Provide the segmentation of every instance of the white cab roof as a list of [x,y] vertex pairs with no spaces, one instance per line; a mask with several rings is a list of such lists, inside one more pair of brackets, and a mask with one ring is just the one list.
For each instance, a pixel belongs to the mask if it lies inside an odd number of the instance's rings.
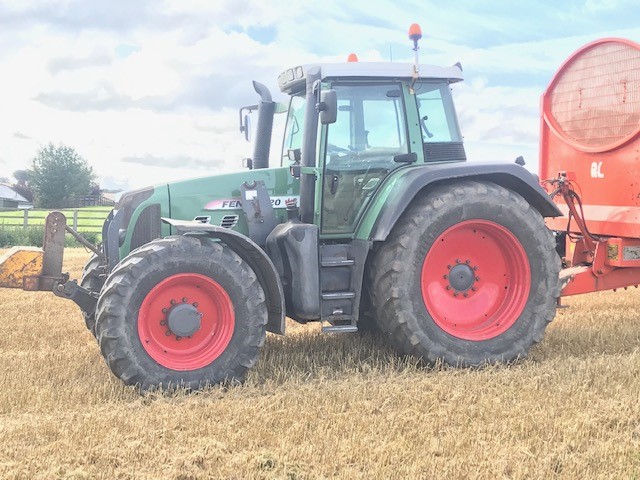
[[[344,63],[335,63],[313,64],[299,66],[288,69],[281,73],[278,78],[279,87],[283,92],[290,93],[303,87],[306,79],[306,73],[315,67],[320,69],[322,79],[331,78],[381,78],[392,79],[409,78],[413,76],[414,65],[407,63],[379,62],[348,62]],[[462,68],[459,64],[448,67],[442,67],[430,65],[419,65],[419,80],[427,80],[431,79],[444,80],[453,83],[463,80]]]

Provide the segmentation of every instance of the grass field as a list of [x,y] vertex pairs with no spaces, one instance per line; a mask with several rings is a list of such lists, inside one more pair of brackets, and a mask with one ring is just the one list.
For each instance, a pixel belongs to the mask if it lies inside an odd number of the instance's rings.
[[[74,214],[74,210],[78,210],[78,231],[92,231],[99,232],[107,216],[113,207],[85,207],[87,208],[69,209],[64,209],[60,210],[67,218],[67,224],[72,225]],[[24,211],[4,211],[0,212],[0,226],[6,226],[10,227],[23,225]],[[46,217],[50,212],[50,210],[32,210],[28,212],[28,222],[29,226],[39,226],[44,225]]]
[[[467,479],[550,479],[640,478],[640,291],[632,289],[565,299],[570,308],[560,311],[542,344],[533,349],[529,359],[515,366],[476,370],[422,369],[412,359],[399,358],[375,337],[363,335],[323,336],[317,326],[292,326],[286,338],[269,335],[260,359],[244,386],[226,389],[216,388],[197,394],[151,395],[141,397],[110,374],[75,305],[46,293],[0,290],[0,478],[155,478],[172,479],[229,478]],[[76,276],[89,254],[77,249],[68,256],[68,267]]]

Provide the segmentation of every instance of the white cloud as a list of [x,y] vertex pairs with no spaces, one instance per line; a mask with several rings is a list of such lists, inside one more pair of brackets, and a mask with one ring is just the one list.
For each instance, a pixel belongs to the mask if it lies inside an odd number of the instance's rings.
[[[317,2],[209,0],[193,0],[154,2],[117,0],[100,4],[70,0],[22,1],[0,1],[0,142],[5,171],[25,168],[41,144],[62,142],[77,149],[95,168],[104,184],[130,187],[220,172],[240,167],[241,157],[251,155],[251,146],[245,143],[237,129],[237,107],[257,101],[249,80],[258,79],[276,92],[276,74],[286,66],[324,60],[341,61],[354,50],[362,60],[388,60],[390,47],[395,60],[411,60],[412,55],[406,33],[409,23],[426,19],[420,58],[429,63],[449,65],[461,60],[469,83],[454,86],[469,158],[510,160],[523,153],[530,164],[536,162],[539,96],[563,59],[580,45],[599,36],[625,36],[638,39],[640,30],[626,20],[627,11],[613,1],[598,2],[590,0],[580,6],[582,13],[562,13],[539,4],[505,8],[480,6],[470,0],[454,4],[417,0],[402,5],[396,2],[342,2],[327,0],[319,7]],[[598,12],[614,15],[618,11],[619,22],[600,20]],[[273,151],[279,151],[281,140],[273,140]],[[562,15],[575,15],[570,22]]]

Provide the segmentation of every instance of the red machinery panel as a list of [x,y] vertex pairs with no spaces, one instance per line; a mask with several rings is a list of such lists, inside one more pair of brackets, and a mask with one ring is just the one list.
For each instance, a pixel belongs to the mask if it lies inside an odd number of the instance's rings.
[[[592,234],[633,238],[640,238],[640,44],[622,39],[602,39],[586,45],[573,54],[558,71],[542,98],[540,161],[539,170],[541,180],[556,178],[561,171],[567,172],[582,200],[587,227]],[[567,208],[560,198],[555,198],[565,218],[549,219],[548,224],[552,229],[565,230],[567,225]],[[574,223],[571,230],[578,231]]]

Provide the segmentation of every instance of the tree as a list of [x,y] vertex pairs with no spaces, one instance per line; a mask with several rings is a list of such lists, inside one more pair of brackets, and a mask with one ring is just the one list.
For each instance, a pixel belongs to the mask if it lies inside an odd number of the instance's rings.
[[18,170],[13,172],[13,176],[16,180],[16,183],[12,185],[12,189],[23,197],[30,202],[33,202],[34,195],[31,187],[29,184],[29,177],[30,173],[29,170]]
[[64,206],[65,200],[77,195],[86,195],[90,190],[90,186],[95,177],[93,170],[88,164],[73,148],[62,145],[56,147],[52,143],[40,149],[32,163],[32,169],[29,173],[29,183],[35,194],[36,203],[38,207],[53,208]]
[[26,185],[29,181],[29,171],[27,170],[15,170],[17,171],[13,172],[13,177],[16,179],[17,185]]
[[95,182],[90,183],[89,194],[95,196],[99,196],[102,194],[102,190],[99,184],[94,181]]

